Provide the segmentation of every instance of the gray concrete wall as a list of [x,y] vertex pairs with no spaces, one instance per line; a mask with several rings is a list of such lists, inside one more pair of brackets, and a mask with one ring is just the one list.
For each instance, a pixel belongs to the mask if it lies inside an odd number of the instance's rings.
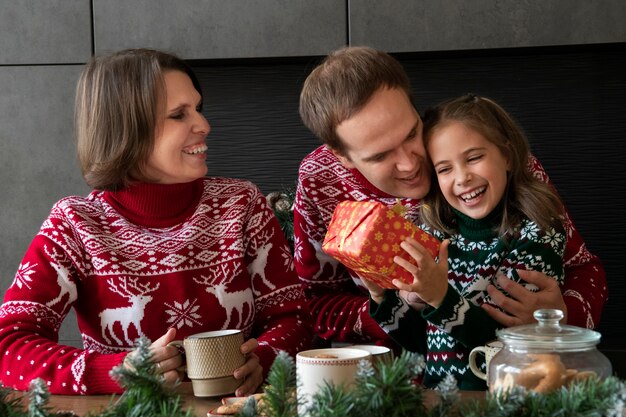
[[[74,86],[81,67],[92,54],[129,47],[152,47],[172,51],[187,59],[290,57],[322,55],[345,44],[368,44],[391,52],[426,51],[626,42],[626,3],[621,0],[590,1],[576,0],[499,1],[371,0],[188,0],[183,3],[166,0],[45,0],[0,0],[0,196],[0,292],[4,292],[11,282],[25,250],[55,201],[67,194],[86,194],[88,190],[80,176],[74,156],[72,126]],[[71,320],[61,331],[61,342],[73,344],[81,343],[74,324]],[[286,184],[293,180],[291,171],[280,181]],[[242,174],[255,182],[255,172]]]

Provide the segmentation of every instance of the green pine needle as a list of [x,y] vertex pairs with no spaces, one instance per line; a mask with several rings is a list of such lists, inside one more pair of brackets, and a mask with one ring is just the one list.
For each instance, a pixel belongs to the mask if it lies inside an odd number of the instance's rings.
[[307,409],[308,415],[318,417],[355,417],[359,416],[358,411],[355,407],[356,400],[354,391],[344,389],[343,385],[336,386],[332,383],[324,382],[319,391],[313,396],[311,403]]
[[297,415],[297,401],[295,393],[296,381],[296,372],[295,363],[292,357],[282,350],[277,356],[270,369],[267,380],[267,384],[264,388],[265,396],[262,409],[265,415],[276,417],[291,417]]

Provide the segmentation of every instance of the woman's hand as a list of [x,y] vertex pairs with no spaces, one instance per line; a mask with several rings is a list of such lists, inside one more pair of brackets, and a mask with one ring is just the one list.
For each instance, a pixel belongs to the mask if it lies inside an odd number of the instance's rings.
[[253,351],[259,346],[257,340],[252,338],[242,344],[240,350],[246,356],[246,361],[243,366],[235,370],[234,377],[239,380],[243,380],[243,382],[237,389],[235,393],[236,396],[247,396],[255,393],[263,381],[263,370],[258,357]]
[[[399,290],[413,293],[424,302],[436,308],[438,308],[442,302],[448,289],[448,250],[449,240],[444,240],[441,245],[439,252],[439,262],[435,261],[427,250],[413,238],[407,238],[400,246],[416,261],[417,265],[415,265],[403,258],[398,256],[394,257],[394,262],[412,274],[414,279],[412,284],[406,284],[399,280],[395,279],[392,282]],[[418,301],[414,294],[411,299]]]
[[[167,345],[175,339],[176,335],[176,331],[174,328],[170,328],[165,334],[151,344],[149,348],[152,354],[152,360],[155,365],[157,374],[161,374],[164,378],[166,384],[173,384],[184,377],[184,373],[177,371],[183,364],[182,357],[177,347]],[[137,353],[134,351],[129,353],[129,355],[133,355]],[[125,366],[130,366],[125,362]]]
[[560,324],[567,324],[567,309],[557,281],[550,277],[537,271],[517,270],[521,279],[528,283],[535,285],[539,290],[535,292],[529,291],[520,284],[502,275],[497,277],[498,285],[510,295],[507,297],[493,285],[489,285],[487,289],[492,302],[502,308],[504,312],[486,304],[481,307],[495,320],[507,327],[525,324],[532,324],[537,323],[533,316],[534,311],[541,308],[558,309],[563,311],[564,317]]

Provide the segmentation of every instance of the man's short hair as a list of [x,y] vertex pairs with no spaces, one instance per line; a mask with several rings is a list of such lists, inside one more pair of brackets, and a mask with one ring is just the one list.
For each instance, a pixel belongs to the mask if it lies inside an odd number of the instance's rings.
[[350,118],[364,107],[375,92],[383,88],[395,88],[403,90],[412,102],[412,95],[409,78],[401,64],[387,53],[369,47],[353,46],[342,48],[328,55],[319,66],[314,69],[305,81],[300,97],[299,113],[304,123],[324,144],[340,153],[344,153],[344,147],[336,132],[336,127],[345,120]]

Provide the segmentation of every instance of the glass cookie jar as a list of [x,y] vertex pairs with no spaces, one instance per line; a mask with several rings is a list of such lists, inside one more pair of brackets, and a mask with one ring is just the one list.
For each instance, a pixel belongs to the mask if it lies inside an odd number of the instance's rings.
[[564,316],[562,310],[548,309],[541,309],[533,312],[538,324],[517,326],[500,330],[496,333],[505,346],[492,359],[489,364],[489,379],[488,383],[490,391],[507,390],[517,386],[539,393],[547,393],[576,381],[588,378],[604,379],[612,374],[612,367],[610,362],[596,347],[600,340],[600,333],[579,327],[559,324]]

